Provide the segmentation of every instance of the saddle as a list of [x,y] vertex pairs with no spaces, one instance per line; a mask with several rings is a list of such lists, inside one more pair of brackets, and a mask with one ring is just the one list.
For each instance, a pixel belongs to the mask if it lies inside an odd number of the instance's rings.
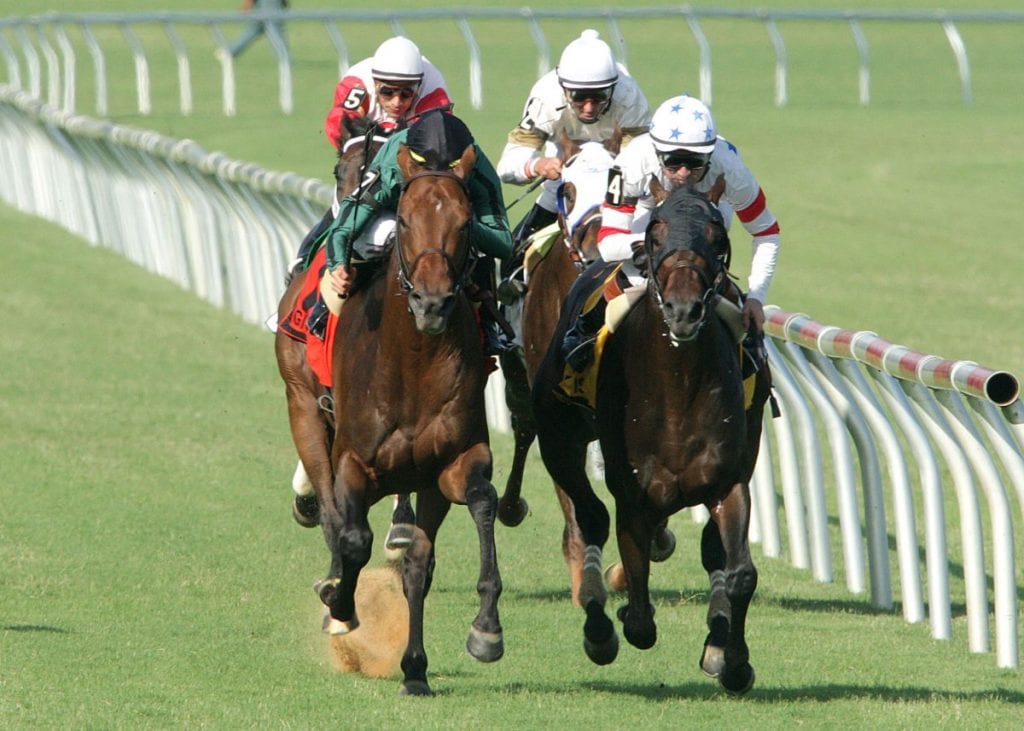
[[524,280],[528,283],[530,274],[540,261],[547,256],[552,246],[559,238],[562,233],[557,221],[531,234],[524,256]]

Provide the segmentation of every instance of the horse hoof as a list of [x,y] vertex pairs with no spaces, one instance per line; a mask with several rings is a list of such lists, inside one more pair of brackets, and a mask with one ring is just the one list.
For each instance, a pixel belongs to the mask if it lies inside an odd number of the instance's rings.
[[525,499],[521,498],[514,503],[507,503],[499,500],[498,517],[501,523],[508,527],[516,527],[522,523],[529,511],[528,503]]
[[627,604],[619,607],[616,613],[617,618],[623,623],[624,636],[631,645],[641,650],[650,649],[656,643],[657,631],[653,619],[655,609],[653,605],[649,605],[650,615],[650,621],[642,618],[640,623],[627,623],[627,616],[629,612],[629,605]]
[[705,645],[700,660],[700,666],[702,670],[707,676],[715,678],[720,678],[725,666],[724,649],[713,645]]
[[412,543],[414,535],[415,527],[413,524],[403,523],[396,523],[391,525],[385,539],[385,549],[384,551],[385,559],[390,562],[398,562],[403,558],[408,548]]
[[403,681],[400,691],[400,696],[417,696],[428,697],[434,695],[426,681],[416,680]]
[[589,659],[594,663],[598,665],[607,665],[611,663],[616,659],[619,648],[619,639],[617,634],[613,631],[610,637],[604,641],[599,643],[591,641],[585,637],[584,640],[584,649]]
[[311,528],[317,527],[320,523],[320,515],[319,506],[316,495],[296,495],[293,501],[292,508],[292,514],[295,521],[302,527]]
[[412,544],[415,528],[414,524],[404,523],[394,523],[390,527],[385,539],[385,548],[389,550],[403,550],[407,548]]
[[342,636],[348,634],[358,627],[358,623],[352,621],[346,622],[333,618],[328,615],[324,621],[324,631],[333,636]]
[[621,562],[616,562],[609,565],[604,572],[604,578],[607,588],[612,591],[618,592],[622,592],[626,591],[628,587],[624,568]]
[[587,617],[584,627],[584,649],[589,659],[597,665],[608,665],[616,659],[619,647],[619,640],[612,622],[604,613],[603,606],[596,601],[592,600],[585,607]]
[[503,633],[492,633],[479,630],[472,626],[466,644],[466,648],[470,655],[480,662],[493,662],[502,658],[504,653]]
[[676,547],[676,539],[673,532],[666,527],[657,533],[652,540],[650,551],[650,560],[653,562],[662,562],[666,560],[673,554]]
[[719,682],[723,689],[729,694],[735,696],[741,696],[745,694],[753,687],[755,680],[755,671],[749,663],[745,663],[741,666],[733,670],[722,673],[719,677]]

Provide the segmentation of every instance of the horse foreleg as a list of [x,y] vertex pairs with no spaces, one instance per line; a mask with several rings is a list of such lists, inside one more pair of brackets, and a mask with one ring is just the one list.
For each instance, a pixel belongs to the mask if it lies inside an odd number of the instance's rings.
[[628,642],[639,649],[648,649],[655,644],[657,636],[653,607],[650,601],[649,588],[651,529],[640,515],[631,512],[629,508],[617,503],[617,536],[620,555],[627,578],[628,603],[618,611],[618,617],[623,623],[624,635]]
[[739,483],[732,488],[726,498],[712,510],[712,520],[706,525],[702,539],[702,558],[711,582],[711,593],[708,616],[709,633],[701,661],[702,668],[710,675],[717,676],[721,685],[730,693],[743,694],[754,684],[754,671],[749,662],[749,649],[745,640],[745,624],[748,608],[757,584],[757,573],[749,551],[748,534],[750,511],[749,489],[745,483]]
[[503,493],[498,504],[498,517],[504,525],[511,527],[518,526],[525,518],[529,510],[527,502],[521,495],[522,482],[528,453],[536,435],[530,404],[530,392],[525,369],[519,355],[513,352],[501,355],[502,371],[505,377],[505,393],[506,403],[509,409],[514,439],[514,450],[512,463]]
[[498,601],[502,591],[502,584],[498,566],[494,532],[497,503],[497,492],[490,481],[491,453],[487,444],[477,444],[465,453],[443,473],[439,482],[443,493],[448,496],[461,493],[477,528],[479,543],[480,565],[477,587],[480,603],[479,611],[471,626],[466,646],[469,653],[482,663],[499,660],[504,654],[503,633],[499,618]]
[[403,567],[403,588],[409,611],[409,629],[407,645],[401,661],[403,676],[401,695],[433,695],[427,680],[428,660],[424,649],[423,618],[425,597],[431,584],[434,565],[434,539],[437,527],[448,509],[443,507],[439,516],[436,502],[421,498],[419,521],[427,520],[430,535],[420,527],[415,527],[413,540],[405,553]]
[[343,634],[358,627],[354,597],[359,574],[370,558],[373,537],[367,517],[368,507],[365,496],[368,479],[361,464],[346,452],[340,458],[335,479],[333,500],[328,508],[322,511],[321,519],[325,540],[331,553],[330,573],[324,581],[318,582],[316,590],[324,604],[328,606],[331,617],[329,631],[333,634]]

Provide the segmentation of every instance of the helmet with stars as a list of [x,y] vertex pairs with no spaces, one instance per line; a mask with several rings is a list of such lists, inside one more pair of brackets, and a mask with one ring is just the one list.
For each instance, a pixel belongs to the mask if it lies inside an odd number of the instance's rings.
[[708,107],[697,99],[688,95],[679,95],[671,98],[662,103],[654,113],[650,126],[650,136],[658,153],[682,150],[703,154],[710,154],[715,146],[717,135],[715,123]]

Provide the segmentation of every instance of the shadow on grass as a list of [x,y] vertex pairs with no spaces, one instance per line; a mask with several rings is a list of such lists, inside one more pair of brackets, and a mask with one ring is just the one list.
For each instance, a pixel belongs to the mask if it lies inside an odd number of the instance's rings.
[[0,631],[5,631],[25,633],[33,632],[38,633],[65,634],[71,633],[64,628],[46,625],[18,624],[0,625]]
[[[1003,688],[970,692],[940,691],[927,687],[906,687],[898,688],[876,685],[825,684],[821,685],[788,688],[756,687],[738,701],[770,704],[815,701],[825,701],[858,699],[894,702],[972,702],[988,700],[1014,704],[1024,703],[1024,692],[1010,690]],[[708,684],[688,683],[680,685],[661,684],[648,686],[605,682],[594,682],[585,684],[590,690],[634,696],[649,700],[710,699],[726,695],[716,682],[709,679]]]

